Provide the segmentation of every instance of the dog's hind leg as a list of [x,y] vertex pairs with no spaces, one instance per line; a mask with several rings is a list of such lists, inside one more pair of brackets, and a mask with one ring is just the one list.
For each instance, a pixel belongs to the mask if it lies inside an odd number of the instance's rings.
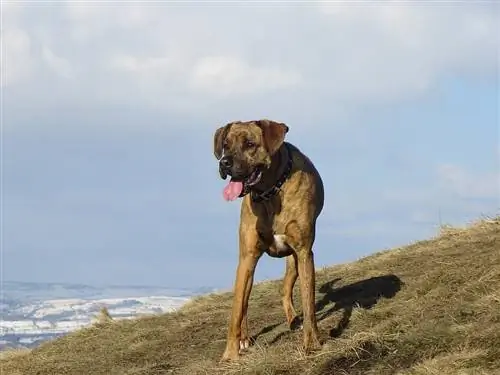
[[298,265],[298,269],[300,280],[300,284],[302,304],[304,315],[303,321],[304,339],[304,349],[306,353],[321,348],[321,343],[319,340],[317,323],[315,313],[315,279],[314,256],[311,247],[304,247],[297,251]]
[[312,249],[315,237],[315,228],[307,223],[302,223],[301,227],[298,222],[290,222],[287,227],[287,243],[294,249],[297,261],[297,268],[300,286],[303,315],[303,346],[306,353],[321,348],[321,344],[317,325],[315,302],[315,274],[314,255]]
[[284,277],[283,288],[283,295],[282,302],[288,326],[291,330],[295,330],[301,328],[301,322],[299,318],[296,313],[293,303],[293,289],[296,281],[298,277],[297,262],[297,257],[295,253],[286,257],[286,272]]

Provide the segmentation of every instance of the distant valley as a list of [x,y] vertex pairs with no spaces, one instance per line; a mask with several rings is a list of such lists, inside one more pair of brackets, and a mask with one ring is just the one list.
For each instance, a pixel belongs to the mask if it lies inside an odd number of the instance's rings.
[[2,285],[2,297],[0,301],[0,311],[2,318],[0,322],[0,351],[9,348],[33,348],[42,342],[92,324],[102,307],[106,307],[113,318],[118,319],[128,319],[147,314],[159,314],[175,310],[181,306],[194,296],[215,291],[211,288],[201,288],[193,290],[137,286],[114,286],[98,287],[78,284],[13,282],[5,281]]

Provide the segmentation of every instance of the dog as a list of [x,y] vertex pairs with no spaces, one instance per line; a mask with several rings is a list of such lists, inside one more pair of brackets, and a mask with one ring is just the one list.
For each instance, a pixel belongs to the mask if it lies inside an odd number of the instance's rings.
[[219,163],[219,174],[224,181],[229,175],[230,179],[222,194],[228,202],[242,197],[239,231],[239,255],[231,314],[228,330],[226,346],[221,361],[237,360],[244,350],[250,346],[247,318],[248,303],[252,288],[255,268],[260,257],[265,253],[274,258],[286,258],[282,303],[288,325],[293,330],[300,321],[293,306],[292,295],[296,280],[300,276],[300,288],[303,311],[302,327],[303,331],[303,347],[306,353],[321,348],[315,313],[315,270],[313,252],[317,219],[324,206],[324,189],[321,177],[311,160],[296,147],[284,139],[290,128],[286,124],[266,119],[251,121],[235,121],[217,129],[214,135],[214,154]]

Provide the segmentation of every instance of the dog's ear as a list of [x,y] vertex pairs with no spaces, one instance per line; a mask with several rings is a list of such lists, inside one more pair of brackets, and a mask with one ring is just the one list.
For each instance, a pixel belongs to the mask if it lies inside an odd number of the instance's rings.
[[288,126],[283,123],[281,123],[265,119],[256,121],[257,125],[261,128],[263,132],[263,136],[266,147],[270,155],[273,155],[279,148],[283,144],[286,134],[289,130]]
[[222,157],[224,141],[232,124],[228,124],[224,126],[219,128],[215,131],[214,138],[214,154],[217,160],[218,160]]

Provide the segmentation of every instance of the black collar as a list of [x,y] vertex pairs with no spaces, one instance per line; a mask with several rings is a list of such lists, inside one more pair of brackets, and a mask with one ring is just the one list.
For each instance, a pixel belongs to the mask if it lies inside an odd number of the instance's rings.
[[274,186],[267,190],[263,192],[258,192],[249,188],[245,187],[243,191],[239,196],[242,197],[250,193],[251,200],[257,203],[269,199],[273,196],[277,194],[290,175],[292,168],[292,154],[290,149],[285,142],[286,151],[287,149],[288,158],[287,163],[283,172],[281,176],[274,185]]

